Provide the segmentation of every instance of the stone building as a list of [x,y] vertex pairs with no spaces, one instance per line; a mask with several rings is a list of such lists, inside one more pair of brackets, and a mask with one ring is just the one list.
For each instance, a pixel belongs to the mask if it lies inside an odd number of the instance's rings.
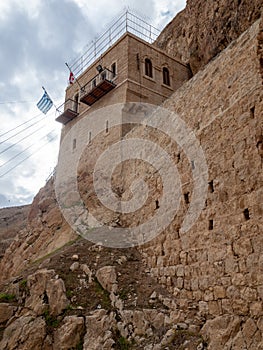
[[[77,70],[76,81],[66,89],[66,95],[65,102],[61,108],[65,110],[55,119],[63,124],[62,136],[77,122],[83,117],[97,109],[110,105],[118,103],[133,102],[142,102],[159,105],[164,101],[187,80],[191,77],[190,69],[184,64],[156,46],[152,43],[154,35],[152,28],[141,19],[127,11],[124,16],[119,19],[121,27],[124,20],[125,26],[122,36],[118,34],[121,30],[117,24],[111,28],[100,38],[97,46],[101,47],[100,56],[79,72],[79,66],[82,58],[72,67]],[[113,40],[108,39],[110,34]],[[98,55],[97,51],[95,57]]]

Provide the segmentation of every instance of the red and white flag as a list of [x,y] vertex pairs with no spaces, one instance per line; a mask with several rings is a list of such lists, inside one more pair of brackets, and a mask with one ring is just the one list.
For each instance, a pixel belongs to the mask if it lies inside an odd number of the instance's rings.
[[74,83],[75,79],[75,78],[72,72],[70,72],[69,79],[69,83],[72,84]]

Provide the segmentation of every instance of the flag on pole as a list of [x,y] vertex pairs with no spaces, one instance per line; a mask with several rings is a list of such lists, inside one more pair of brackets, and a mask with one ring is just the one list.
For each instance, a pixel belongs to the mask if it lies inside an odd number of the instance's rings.
[[37,104],[37,106],[41,112],[43,112],[45,114],[50,110],[53,105],[53,102],[49,96],[44,88],[44,93],[42,97]]
[[73,84],[75,80],[74,73],[73,75],[72,71],[70,71],[69,79],[69,83],[72,84]]

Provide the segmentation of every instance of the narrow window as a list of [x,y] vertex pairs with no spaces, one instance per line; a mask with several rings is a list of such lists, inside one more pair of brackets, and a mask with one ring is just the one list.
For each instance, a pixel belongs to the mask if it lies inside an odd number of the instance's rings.
[[213,230],[214,224],[213,225],[213,220],[209,220],[209,228],[208,226],[209,230]]
[[156,209],[159,209],[160,208],[159,203],[159,201],[157,200],[155,201],[156,207]]
[[104,71],[100,74],[101,80],[105,81],[103,80],[107,80],[105,79],[107,78],[106,71]]
[[246,220],[249,220],[250,218],[250,216],[248,208],[246,208],[243,213]]
[[78,112],[79,98],[79,94],[76,94],[74,97],[73,111],[76,112]]
[[91,141],[91,132],[89,132],[89,144]]
[[170,78],[169,71],[167,67],[163,67],[163,84],[170,86]]
[[109,123],[110,122],[106,121],[106,133],[108,133],[109,129]]
[[76,139],[73,139],[73,150],[76,149]]
[[193,171],[195,168],[195,162],[193,161],[191,161],[191,166]]
[[186,204],[189,204],[190,203],[189,198],[189,192],[188,192],[184,194],[184,199]]
[[96,87],[96,78],[92,80],[92,89]]
[[153,74],[152,63],[150,59],[146,58],[145,61],[145,75],[150,77],[153,78]]
[[181,160],[181,156],[179,152],[177,155],[177,163]]
[[213,180],[208,183],[209,192],[212,193],[214,192],[214,189]]
[[117,72],[116,62],[114,62],[111,66],[112,77],[114,78],[116,76]]
[[253,118],[255,117],[255,107],[254,105],[251,109],[250,107],[250,117]]

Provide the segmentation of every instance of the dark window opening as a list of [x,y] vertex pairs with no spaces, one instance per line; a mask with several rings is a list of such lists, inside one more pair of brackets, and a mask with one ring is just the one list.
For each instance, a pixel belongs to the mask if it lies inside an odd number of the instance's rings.
[[89,132],[89,144],[91,141],[91,132]]
[[195,162],[193,161],[191,161],[191,166],[193,171],[195,168]]
[[159,203],[159,201],[157,200],[155,201],[156,207],[156,209],[159,209],[160,208]]
[[153,78],[153,74],[152,63],[150,59],[146,58],[145,61],[145,75],[150,77]]
[[163,84],[170,86],[170,76],[168,68],[164,67],[163,70]]
[[111,65],[111,69],[113,77],[114,78],[115,77],[117,72],[116,67],[117,69],[116,65],[116,62],[115,62]]
[[101,76],[101,80],[106,80],[106,71],[105,71],[103,72],[102,72],[100,76]]
[[246,208],[243,213],[246,220],[249,220],[250,218],[250,216],[248,208]]
[[184,199],[186,204],[189,204],[190,203],[189,196],[189,192],[185,193],[184,194]]
[[79,97],[79,94],[77,94],[74,96],[74,100],[73,111],[78,112]]
[[181,159],[181,156],[179,152],[177,155],[177,161],[178,163]]
[[250,108],[250,117],[253,118],[254,118],[255,114],[255,106],[252,106],[254,107]]
[[213,230],[214,225],[213,220],[209,220],[209,225],[208,229],[211,230]]
[[109,123],[110,122],[106,121],[106,133],[108,133],[109,129]]
[[92,88],[95,88],[97,84],[96,81],[96,80],[95,78],[92,82]]
[[208,183],[209,192],[212,193],[214,192],[214,189],[213,180]]
[[76,139],[73,139],[73,150],[76,149]]

